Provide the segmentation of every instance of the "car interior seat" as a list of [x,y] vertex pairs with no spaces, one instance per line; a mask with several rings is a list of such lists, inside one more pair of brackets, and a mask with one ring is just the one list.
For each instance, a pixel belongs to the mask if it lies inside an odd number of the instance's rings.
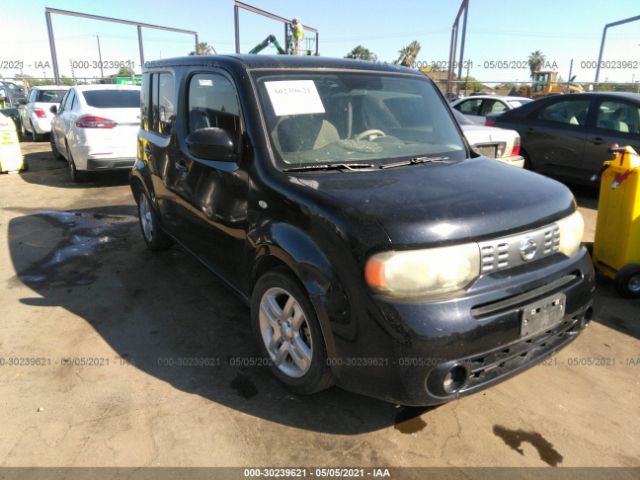
[[336,127],[321,114],[307,114],[303,115],[288,116],[283,118],[278,121],[272,133],[272,138],[277,150],[286,153],[320,149],[341,139]]

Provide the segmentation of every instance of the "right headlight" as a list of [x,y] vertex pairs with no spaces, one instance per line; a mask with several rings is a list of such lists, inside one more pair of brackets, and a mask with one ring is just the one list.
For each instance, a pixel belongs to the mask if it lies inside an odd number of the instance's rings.
[[559,251],[564,254],[570,257],[576,254],[580,248],[584,232],[584,221],[582,216],[577,209],[574,213],[556,222],[560,230],[560,240]]
[[471,243],[448,247],[403,251],[390,251],[377,254],[369,258],[365,267],[365,278],[369,286],[377,292],[394,297],[410,297],[435,296],[464,289],[468,285],[480,275],[480,257],[478,243]]

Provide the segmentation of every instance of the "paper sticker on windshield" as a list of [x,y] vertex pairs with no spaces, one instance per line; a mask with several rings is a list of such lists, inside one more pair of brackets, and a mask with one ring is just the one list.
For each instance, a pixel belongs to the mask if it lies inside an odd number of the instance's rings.
[[315,84],[312,80],[296,80],[294,81],[277,81],[265,82],[265,86],[276,115],[277,116],[306,114],[321,113],[326,113],[317,90]]

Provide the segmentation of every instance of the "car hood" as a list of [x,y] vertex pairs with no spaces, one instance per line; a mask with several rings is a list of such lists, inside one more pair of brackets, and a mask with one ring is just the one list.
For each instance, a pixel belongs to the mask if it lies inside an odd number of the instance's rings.
[[570,191],[561,183],[531,172],[514,168],[483,156],[454,164],[422,164],[375,171],[338,171],[297,174],[290,177],[290,181],[306,189],[306,195],[326,207],[330,207],[335,218],[348,220],[362,232],[362,226],[377,223],[386,233],[391,244],[396,247],[426,246],[489,238],[545,225],[571,213],[575,208],[574,198]]

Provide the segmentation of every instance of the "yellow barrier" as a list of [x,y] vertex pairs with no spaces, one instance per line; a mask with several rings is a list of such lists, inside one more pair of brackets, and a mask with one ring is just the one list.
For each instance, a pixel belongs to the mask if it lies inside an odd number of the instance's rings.
[[640,296],[640,158],[632,147],[611,148],[615,156],[614,160],[605,162],[605,168],[601,176],[597,222],[593,253],[595,267],[604,275],[615,280],[616,287],[622,296],[633,297]]
[[25,169],[23,157],[20,148],[20,146],[16,131],[15,125],[12,119],[0,114],[0,173],[16,173]]

